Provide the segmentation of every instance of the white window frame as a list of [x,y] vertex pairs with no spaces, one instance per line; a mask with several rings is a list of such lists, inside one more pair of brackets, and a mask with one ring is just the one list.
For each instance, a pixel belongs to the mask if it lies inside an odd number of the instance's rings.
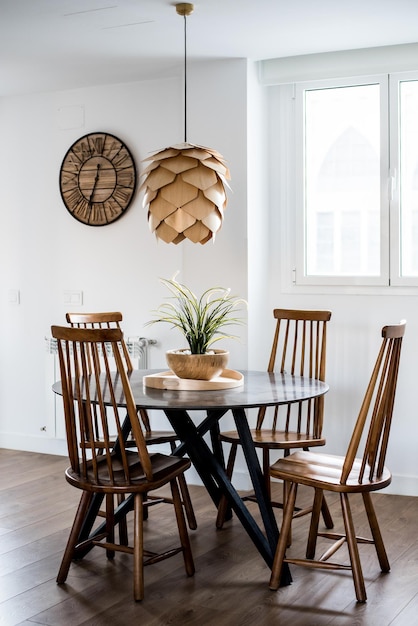
[[[295,202],[296,206],[295,225],[295,265],[293,273],[293,284],[304,286],[372,286],[381,287],[390,285],[390,256],[389,252],[390,214],[389,193],[392,189],[389,185],[390,180],[389,169],[389,136],[388,117],[389,113],[388,90],[388,74],[382,74],[340,79],[318,80],[295,84],[295,158],[296,162],[295,173]],[[380,171],[381,180],[380,199],[380,276],[342,276],[306,275],[306,229],[305,208],[306,204],[304,182],[304,160],[305,156],[304,141],[305,94],[306,90],[344,87],[370,84],[380,84],[380,136],[381,148]]]
[[401,217],[400,194],[399,176],[400,168],[400,156],[399,91],[400,83],[406,81],[418,81],[418,71],[409,71],[407,72],[393,73],[389,77],[390,111],[390,179],[389,185],[391,198],[390,225],[390,248],[391,252],[390,267],[390,284],[393,286],[418,286],[418,277],[406,276],[401,276]]

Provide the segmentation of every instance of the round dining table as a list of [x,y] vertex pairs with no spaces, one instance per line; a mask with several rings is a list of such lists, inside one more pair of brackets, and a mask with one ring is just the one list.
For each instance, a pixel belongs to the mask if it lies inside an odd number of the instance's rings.
[[[177,388],[171,379],[167,388],[156,388],[143,383],[158,373],[154,370],[134,370],[129,375],[132,392],[137,408],[163,411],[181,442],[173,453],[177,455],[188,455],[217,508],[222,495],[226,496],[229,504],[255,546],[269,567],[272,565],[279,533],[277,524],[267,492],[255,446],[251,435],[247,414],[248,409],[286,404],[310,399],[323,395],[328,391],[328,385],[324,382],[314,379],[283,374],[258,371],[240,371],[243,377],[242,384],[230,388],[196,389],[187,390]],[[258,523],[234,487],[226,473],[222,448],[219,438],[219,423],[222,417],[231,411],[240,439],[249,474],[257,500],[262,523]],[[124,394],[115,372],[116,396],[119,405],[124,406]],[[291,582],[290,571],[285,563],[281,583],[285,585]],[[85,536],[90,532],[93,521],[82,530]],[[56,382],[52,389],[60,394],[60,383]],[[102,390],[106,402],[106,388]]]

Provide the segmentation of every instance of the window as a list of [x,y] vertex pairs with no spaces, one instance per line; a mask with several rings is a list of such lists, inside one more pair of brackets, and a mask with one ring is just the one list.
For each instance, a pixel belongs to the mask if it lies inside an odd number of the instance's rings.
[[418,285],[418,73],[387,76],[362,77],[358,80],[324,81],[299,84],[295,92],[296,154],[297,185],[296,194],[296,284],[327,285]]
[[[399,248],[397,252],[397,259],[399,263],[399,276],[394,283],[412,282],[418,284],[418,220],[418,94],[418,77],[413,75],[409,78],[405,75],[402,80],[397,80],[395,76],[391,78],[391,88],[395,94],[391,104],[399,129],[397,133],[393,132],[393,172],[399,172],[395,179],[399,181],[399,189],[393,200],[397,210],[397,228],[399,228]],[[396,266],[393,270],[395,275]]]

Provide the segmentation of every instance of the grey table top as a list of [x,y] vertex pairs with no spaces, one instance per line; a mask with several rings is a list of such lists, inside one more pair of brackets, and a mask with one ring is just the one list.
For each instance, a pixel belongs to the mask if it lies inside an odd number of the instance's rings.
[[[137,407],[148,409],[172,410],[170,409],[199,410],[245,408],[249,408],[291,403],[323,395],[330,389],[326,383],[313,379],[277,373],[269,373],[261,371],[246,371],[240,370],[244,377],[244,382],[242,386],[226,389],[202,390],[193,390],[157,389],[143,385],[143,375],[155,374],[159,370],[134,370],[129,377],[133,394]],[[60,385],[58,381],[53,387],[55,392],[60,393]],[[117,397],[118,384],[116,381],[116,393]],[[123,397],[121,393],[121,405]]]

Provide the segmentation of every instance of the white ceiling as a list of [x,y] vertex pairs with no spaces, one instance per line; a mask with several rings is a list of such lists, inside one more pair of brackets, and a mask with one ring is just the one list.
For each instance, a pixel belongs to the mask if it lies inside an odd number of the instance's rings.
[[[123,82],[173,74],[182,68],[184,49],[184,18],[177,15],[173,0],[0,0],[0,96],[81,87],[88,85]],[[193,14],[187,20],[187,59],[235,58],[264,59],[329,51],[418,42],[418,0],[197,0]]]

